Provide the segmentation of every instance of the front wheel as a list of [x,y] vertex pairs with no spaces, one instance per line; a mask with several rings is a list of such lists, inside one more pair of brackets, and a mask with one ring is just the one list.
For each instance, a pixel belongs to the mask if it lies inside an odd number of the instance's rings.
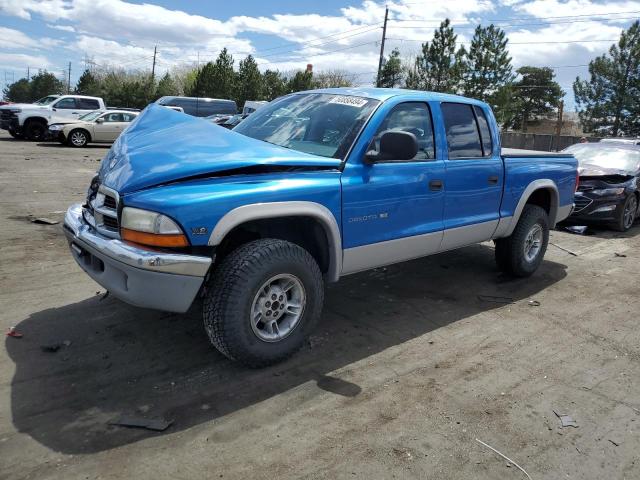
[[536,271],[543,259],[548,245],[549,237],[549,222],[547,212],[537,205],[526,205],[518,222],[511,236],[496,240],[495,249],[496,262],[500,270],[518,277],[526,277],[531,275]]
[[9,129],[8,131],[11,136],[16,139],[21,139],[23,138],[23,134],[16,131],[12,129]]
[[227,256],[217,268],[206,290],[203,312],[204,327],[212,344],[227,357],[253,367],[264,367],[284,360],[297,351],[315,326],[320,316],[324,297],[324,286],[321,272],[314,258],[304,249],[290,242],[274,239],[261,239],[243,245]]
[[633,225],[637,216],[638,206],[638,200],[635,194],[632,193],[626,198],[624,203],[619,207],[616,220],[613,226],[614,229],[621,232],[627,232]]

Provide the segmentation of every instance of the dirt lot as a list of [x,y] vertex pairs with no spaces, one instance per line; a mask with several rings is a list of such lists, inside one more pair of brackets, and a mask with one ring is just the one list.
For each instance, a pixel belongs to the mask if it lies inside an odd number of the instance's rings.
[[[533,479],[640,479],[640,330],[637,325],[640,226],[625,235],[600,230],[592,237],[553,232],[551,241],[576,253],[577,257],[551,245],[542,268],[529,280],[502,278],[494,267],[492,246],[486,244],[345,278],[329,288],[321,326],[305,348],[289,362],[262,371],[248,370],[229,362],[207,344],[196,308],[188,316],[146,311],[97,294],[105,292],[80,271],[68,253],[61,226],[32,224],[30,216],[62,220],[64,208],[80,200],[106,148],[76,149],[15,141],[0,133],[0,328],[17,327],[24,339],[6,337],[0,360],[0,479],[353,478],[526,479],[518,469],[476,441],[486,442],[523,467]],[[170,428],[161,433],[111,426],[107,423],[124,413],[174,420]],[[579,426],[562,428],[554,412],[572,415]],[[45,352],[42,345],[61,344],[58,352]],[[509,297],[510,305],[484,296]]]

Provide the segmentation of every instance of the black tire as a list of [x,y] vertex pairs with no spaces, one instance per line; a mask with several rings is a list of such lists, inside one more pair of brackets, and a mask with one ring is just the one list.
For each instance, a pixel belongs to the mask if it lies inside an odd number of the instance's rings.
[[[548,245],[549,237],[549,222],[547,212],[537,205],[526,205],[516,226],[511,236],[496,240],[496,262],[502,271],[518,277],[528,277],[536,271],[543,259]],[[526,247],[534,231],[540,231],[540,238],[538,248],[533,250],[527,249],[531,256],[525,253]]]
[[[290,242],[274,239],[260,239],[243,245],[227,256],[216,269],[206,289],[203,311],[204,326],[211,342],[223,355],[253,368],[264,367],[284,360],[300,349],[304,342],[319,320],[324,298],[324,285],[322,275],[314,258],[304,249]],[[259,326],[252,326],[253,308],[266,283],[282,275],[293,276],[303,288],[304,301],[296,325],[281,339],[268,341],[259,337]],[[263,327],[266,336],[266,322]],[[274,322],[273,318],[268,318],[269,322]]]
[[73,129],[67,137],[67,145],[77,148],[81,148],[86,146],[90,141],[90,134],[86,130],[82,129]]
[[611,226],[616,230],[622,232],[626,232],[632,227],[637,215],[638,209],[638,197],[633,193],[628,195],[624,202],[619,206],[616,215],[616,220]]
[[23,134],[15,131],[16,130],[10,129],[8,131],[11,136],[16,139],[21,139],[23,138]]
[[33,141],[40,141],[44,140],[47,132],[47,126],[44,122],[36,120],[32,120],[26,124],[24,134],[27,139]]

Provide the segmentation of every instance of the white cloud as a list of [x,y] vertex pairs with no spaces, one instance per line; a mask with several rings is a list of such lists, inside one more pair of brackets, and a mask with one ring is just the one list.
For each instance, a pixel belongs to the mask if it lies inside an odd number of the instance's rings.
[[13,49],[13,50],[29,48],[38,48],[39,45],[37,41],[31,38],[22,32],[11,28],[0,27],[0,49]]
[[72,33],[76,32],[75,28],[69,25],[65,25],[47,24],[46,26],[49,28]]
[[29,67],[34,68],[49,68],[51,65],[50,61],[44,56],[37,56],[18,53],[12,53],[0,52],[0,68],[8,68],[12,70],[15,68],[25,69]]
[[607,15],[618,12],[623,12],[640,11],[640,2],[636,1],[607,1],[603,3],[590,0],[536,0],[529,2],[523,2],[512,7],[518,11],[527,13],[533,16],[542,17],[577,16],[603,14]]

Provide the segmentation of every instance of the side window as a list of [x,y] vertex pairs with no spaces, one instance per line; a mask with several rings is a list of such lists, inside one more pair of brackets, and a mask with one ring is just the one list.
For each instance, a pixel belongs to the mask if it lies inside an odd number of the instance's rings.
[[135,115],[131,114],[124,113],[123,115],[122,113],[123,119],[122,121],[127,122],[131,122],[135,117]]
[[77,100],[76,98],[77,108],[85,110],[97,110],[101,107],[100,106],[98,101],[93,99],[78,98]]
[[76,102],[74,98],[64,98],[56,103],[53,107],[59,109],[76,109]]
[[384,131],[391,130],[405,131],[414,134],[417,140],[418,146],[418,152],[412,160],[430,160],[435,158],[435,148],[433,126],[430,111],[427,104],[419,102],[407,102],[397,105],[392,109],[384,120],[373,139],[375,149],[377,150],[379,146],[379,138]]
[[441,107],[444,119],[449,155],[449,159],[466,158],[482,158],[483,154],[478,127],[473,110],[471,105],[458,103],[442,103]]
[[492,155],[493,150],[491,134],[487,120],[483,110],[479,106],[474,106],[474,110],[478,123],[480,132],[483,151],[485,157],[488,157]]
[[109,113],[103,117],[105,122],[122,122],[122,114],[120,113]]

